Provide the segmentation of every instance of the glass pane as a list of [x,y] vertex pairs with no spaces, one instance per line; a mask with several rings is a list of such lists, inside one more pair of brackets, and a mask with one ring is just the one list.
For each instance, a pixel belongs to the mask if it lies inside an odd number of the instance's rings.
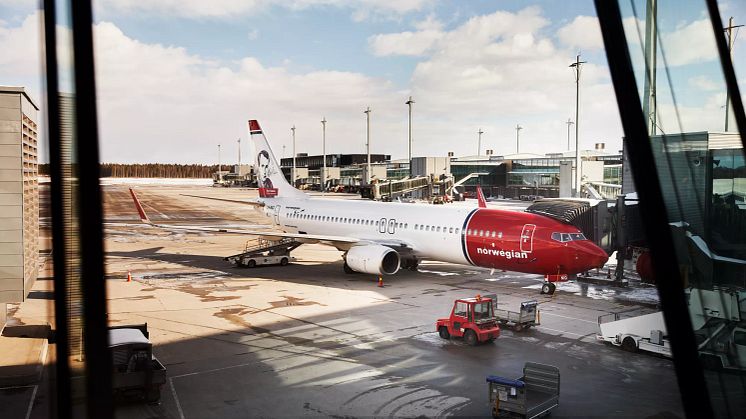
[[645,14],[650,1],[619,1],[624,15],[625,30],[644,112],[647,118],[656,165],[681,271],[686,281],[690,315],[698,342],[700,359],[706,370],[707,383],[716,413],[721,417],[738,417],[746,406],[746,384],[738,375],[745,373],[746,359],[734,344],[739,330],[744,324],[743,302],[746,296],[746,198],[744,191],[745,164],[740,132],[734,124],[726,122],[726,86],[705,1],[657,2],[657,19],[653,13]]

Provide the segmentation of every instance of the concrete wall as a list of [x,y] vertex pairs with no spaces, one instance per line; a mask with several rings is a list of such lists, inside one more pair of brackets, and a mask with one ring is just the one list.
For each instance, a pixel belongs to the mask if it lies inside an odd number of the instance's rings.
[[581,160],[581,166],[582,169],[581,174],[582,178],[581,179],[582,182],[604,182],[604,161],[595,161]]
[[442,175],[450,175],[450,158],[446,157],[414,157],[411,162],[412,166],[412,176],[428,176],[432,174],[437,178]]
[[20,88],[0,89],[0,304],[4,307],[6,302],[19,302],[24,301],[38,274],[38,200],[37,137],[37,109]]

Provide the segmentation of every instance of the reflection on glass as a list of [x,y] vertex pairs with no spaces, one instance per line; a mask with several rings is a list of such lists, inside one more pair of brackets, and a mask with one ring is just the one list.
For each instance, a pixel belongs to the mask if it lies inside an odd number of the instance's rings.
[[656,18],[650,19],[651,1],[620,1],[624,17],[624,25],[642,104],[648,120],[656,166],[681,271],[689,287],[689,312],[695,331],[701,363],[707,370],[706,377],[712,403],[719,417],[741,417],[746,405],[746,369],[746,348],[743,336],[746,331],[746,168],[740,136],[733,123],[724,134],[726,90],[709,15],[704,1],[676,2],[658,2]]

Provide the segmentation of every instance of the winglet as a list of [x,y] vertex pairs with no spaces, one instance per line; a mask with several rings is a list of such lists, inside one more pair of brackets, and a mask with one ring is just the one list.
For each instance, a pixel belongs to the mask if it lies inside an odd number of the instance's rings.
[[481,186],[480,184],[477,188],[478,208],[485,208],[487,207],[486,202],[486,200],[482,190]]
[[139,214],[139,216],[142,222],[148,224],[152,224],[149,218],[145,212],[137,196],[132,188],[129,188],[130,193],[134,201],[134,203]]

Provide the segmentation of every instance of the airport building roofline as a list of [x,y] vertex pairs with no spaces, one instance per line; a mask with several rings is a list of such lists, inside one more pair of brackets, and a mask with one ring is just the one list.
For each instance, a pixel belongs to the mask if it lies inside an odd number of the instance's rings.
[[21,94],[26,97],[26,98],[37,111],[40,110],[34,99],[31,98],[24,87],[14,86],[6,86],[0,85],[0,94],[5,93],[10,93]]

